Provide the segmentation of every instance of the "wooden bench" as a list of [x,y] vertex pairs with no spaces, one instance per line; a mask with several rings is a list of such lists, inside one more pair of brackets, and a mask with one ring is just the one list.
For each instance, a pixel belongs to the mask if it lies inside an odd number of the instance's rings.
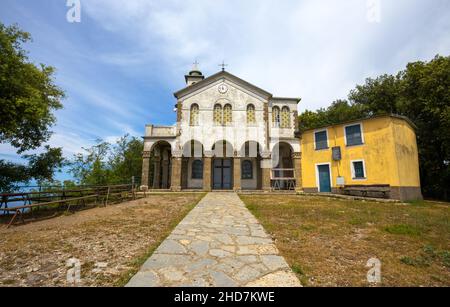
[[390,198],[390,185],[348,185],[341,188],[341,190],[342,194],[346,195],[366,197],[383,198]]

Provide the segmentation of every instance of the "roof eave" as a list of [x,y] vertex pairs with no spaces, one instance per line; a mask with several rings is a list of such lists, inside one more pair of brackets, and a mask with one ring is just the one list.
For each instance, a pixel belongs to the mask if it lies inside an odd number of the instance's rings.
[[287,101],[285,100],[291,101],[295,101],[298,105],[301,102],[302,98],[296,97],[273,97],[270,99],[275,100],[282,100]]
[[231,79],[235,79],[236,81],[241,83],[257,92],[262,96],[268,99],[274,96],[270,93],[232,74],[225,71],[221,71],[217,73],[212,75],[193,85],[184,88],[174,93],[175,98],[179,99],[199,89],[205,85],[212,83],[218,78],[223,75],[223,76],[227,76]]

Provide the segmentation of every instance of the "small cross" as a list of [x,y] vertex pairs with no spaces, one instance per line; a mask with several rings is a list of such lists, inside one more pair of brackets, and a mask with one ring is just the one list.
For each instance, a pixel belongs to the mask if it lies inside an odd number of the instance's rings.
[[229,66],[227,65],[229,64],[225,64],[224,60],[222,64],[219,64],[219,67],[222,67],[222,71],[225,71],[225,67]]
[[198,70],[198,67],[199,63],[196,59],[195,62],[193,64],[193,70]]

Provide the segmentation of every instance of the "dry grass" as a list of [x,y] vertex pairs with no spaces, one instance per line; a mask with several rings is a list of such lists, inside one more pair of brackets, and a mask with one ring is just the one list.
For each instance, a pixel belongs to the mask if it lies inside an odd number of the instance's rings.
[[[66,261],[74,256],[82,262],[82,286],[120,286],[125,284],[145,260],[178,223],[198,202],[205,194],[162,194],[152,195],[147,198],[102,208],[97,208],[30,224],[14,227],[10,229],[0,228],[0,285],[9,286],[66,286]],[[107,263],[107,267],[97,267],[100,262]]]
[[241,195],[247,206],[273,236],[280,251],[306,286],[369,286],[365,275],[369,269],[365,267],[368,259],[375,257],[381,260],[382,286],[450,286],[450,205],[446,203],[419,202],[408,204],[381,203],[335,199],[324,197],[288,196],[283,195]]

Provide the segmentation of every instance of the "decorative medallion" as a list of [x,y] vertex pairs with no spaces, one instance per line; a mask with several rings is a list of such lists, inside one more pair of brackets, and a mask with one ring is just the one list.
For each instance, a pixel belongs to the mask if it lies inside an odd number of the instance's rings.
[[219,85],[218,89],[219,93],[223,94],[227,93],[228,89],[228,86],[226,84],[222,84],[220,85]]

